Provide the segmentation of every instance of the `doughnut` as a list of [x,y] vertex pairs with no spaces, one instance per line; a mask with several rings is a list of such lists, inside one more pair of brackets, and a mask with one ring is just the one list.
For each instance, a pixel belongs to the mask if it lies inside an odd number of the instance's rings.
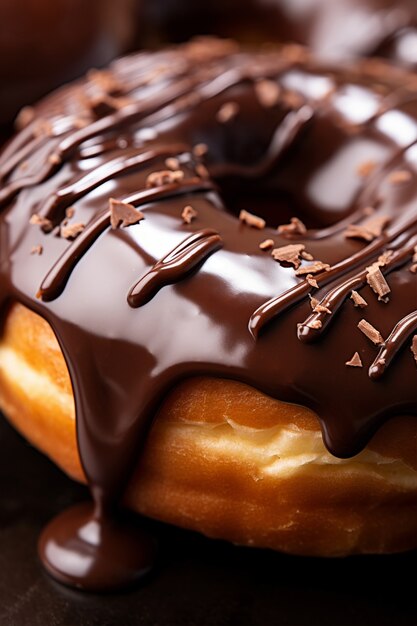
[[326,0],[231,0],[227,2],[216,0],[199,5],[189,0],[168,0],[160,1],[150,0],[142,3],[144,28],[140,34],[147,44],[157,41],[184,41],[196,34],[208,33],[236,38],[247,43],[260,43],[264,41],[293,42],[309,46],[316,55],[327,61],[367,56],[381,56],[415,69],[417,65],[417,4],[411,0],[339,0],[331,2]]
[[249,52],[231,40],[199,39],[181,46],[128,56],[52,94],[33,108],[31,117],[0,154],[0,407],[14,426],[69,475],[88,484],[93,499],[63,512],[44,528],[38,551],[49,574],[65,584],[92,590],[114,589],[131,584],[151,571],[158,548],[146,524],[126,513],[128,507],[140,514],[243,545],[265,547],[299,555],[330,556],[404,551],[417,547],[416,365],[417,361],[417,77],[374,59],[340,67],[320,62],[296,44]]
[[80,0],[3,0],[0,4],[0,71],[1,101],[0,124],[9,124],[21,107],[30,104],[56,87],[83,74],[92,66],[105,65],[113,58],[127,49],[132,37],[132,15],[134,8],[131,0],[118,0],[117,6],[110,0],[90,0],[86,3]]

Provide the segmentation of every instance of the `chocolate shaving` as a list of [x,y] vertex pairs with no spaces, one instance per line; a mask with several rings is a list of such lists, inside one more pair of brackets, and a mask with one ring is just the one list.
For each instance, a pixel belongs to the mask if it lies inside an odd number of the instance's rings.
[[195,168],[196,172],[200,177],[201,178],[205,179],[209,178],[209,173],[207,168],[203,164],[199,163],[200,164],[197,164]]
[[351,296],[350,296],[353,301],[355,307],[364,308],[369,304],[366,301],[357,291],[353,290],[352,291]]
[[317,320],[312,320],[307,322],[307,327],[312,328],[310,329],[318,330],[322,328],[322,323],[320,320],[316,319]]
[[265,220],[245,210],[241,210],[239,214],[239,220],[252,227],[258,229],[263,229],[266,224]]
[[349,225],[345,232],[345,238],[353,238],[362,239],[369,242],[381,235],[385,227],[390,220],[387,216],[376,216],[367,220],[360,225],[354,224]]
[[144,219],[145,215],[131,204],[111,198],[109,200],[109,205],[111,216],[111,228],[114,229],[118,228],[119,226],[126,227],[137,223]]
[[181,170],[177,170],[173,171],[169,170],[159,170],[161,171],[156,171],[149,174],[146,180],[146,188],[158,187],[169,184],[181,181],[184,177],[184,172]]
[[303,222],[296,217],[292,217],[289,224],[280,225],[277,230],[278,233],[285,236],[287,234],[297,234],[302,235],[306,233],[307,229]]
[[206,155],[208,151],[208,147],[205,143],[200,143],[195,145],[193,149],[193,153],[196,157],[200,158]]
[[255,83],[255,89],[256,95],[261,105],[266,108],[270,108],[274,106],[278,103],[280,95],[280,88],[277,82],[272,80],[264,79]]
[[41,245],[35,245],[37,246],[33,246],[30,253],[32,255],[36,255],[34,254],[41,255],[43,252],[43,246]]
[[27,127],[35,118],[35,109],[30,106],[24,106],[20,111],[17,116],[15,120],[15,126],[16,130],[21,130]]
[[319,261],[315,261],[314,263],[301,267],[295,272],[297,276],[309,274],[314,274],[318,273],[322,271],[327,271],[330,269],[330,265],[326,263]]
[[310,296],[310,305],[313,311],[314,311],[318,304],[319,304],[319,300],[317,298]]
[[384,252],[378,257],[376,264],[380,267],[386,266],[391,260],[394,254],[393,250],[388,250]]
[[398,170],[391,173],[388,178],[389,183],[396,185],[404,183],[409,181],[412,177],[411,172],[410,172],[406,170]]
[[186,205],[188,206],[185,206],[181,214],[184,223],[189,224],[197,217],[198,213],[191,205]]
[[417,365],[417,335],[414,335],[412,341],[411,347],[411,351],[413,354],[416,363]]
[[362,318],[357,326],[362,333],[375,344],[378,345],[382,344],[384,341],[382,336],[379,331],[375,328],[368,322]]
[[75,214],[75,208],[73,207],[68,207],[65,212],[66,218],[71,219]]
[[351,359],[345,363],[347,366],[356,367],[363,367],[363,365],[360,357],[358,352],[355,352]]
[[312,261],[314,259],[313,255],[305,251],[302,251],[301,253],[301,257],[305,260]]
[[224,104],[223,104],[216,114],[216,118],[219,123],[227,123],[232,120],[236,117],[239,111],[239,105],[235,102],[229,102]]
[[319,286],[316,279],[311,275],[313,274],[308,274],[305,279],[309,285],[317,289],[319,288]]
[[376,161],[369,160],[362,163],[358,166],[357,171],[358,175],[362,177],[367,177],[371,175],[374,171],[377,165]]
[[49,163],[53,165],[58,165],[62,162],[62,158],[57,154],[56,154],[52,153],[54,154],[49,155],[48,160]]
[[367,273],[366,278],[367,282],[371,288],[378,296],[378,300],[387,301],[385,297],[391,291],[389,286],[386,280],[381,271],[378,263],[374,263],[369,267],[367,267]]
[[318,303],[314,309],[315,312],[322,313],[326,313],[330,315],[332,314],[332,311],[327,307]]
[[416,274],[417,272],[417,263],[413,263],[410,267],[410,269],[409,267],[411,273]]
[[52,221],[47,218],[41,216],[37,214],[33,214],[29,220],[30,224],[40,226],[45,232],[49,232],[52,230],[53,226]]
[[269,250],[274,247],[275,243],[274,240],[270,239],[266,239],[259,244],[259,248],[262,250]]
[[174,157],[170,157],[165,160],[165,164],[168,169],[171,170],[176,171],[180,169],[180,163],[178,158]]
[[85,228],[85,224],[78,222],[80,223],[75,223],[66,225],[62,225],[60,229],[60,236],[66,239],[75,239]]
[[303,244],[290,244],[290,245],[274,248],[271,253],[272,257],[277,261],[281,263],[286,263],[291,264],[297,269],[301,264],[300,254],[305,247]]

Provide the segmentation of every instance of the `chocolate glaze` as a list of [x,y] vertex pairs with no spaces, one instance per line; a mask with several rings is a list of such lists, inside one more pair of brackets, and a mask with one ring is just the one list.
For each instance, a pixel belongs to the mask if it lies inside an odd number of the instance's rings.
[[[333,454],[344,458],[358,453],[387,418],[417,412],[416,366],[408,346],[416,327],[416,275],[410,271],[417,231],[417,98],[415,77],[377,62],[364,62],[357,68],[337,69],[315,63],[300,47],[255,53],[240,52],[232,42],[211,40],[153,54],[141,54],[116,61],[109,71],[123,88],[117,105],[103,113],[90,103],[94,87],[89,79],[56,92],[36,108],[36,119],[11,141],[0,158],[2,212],[0,216],[0,298],[2,306],[18,300],[45,318],[55,331],[70,372],[75,398],[79,452],[95,507],[72,510],[55,519],[42,534],[39,551],[49,572],[65,583],[91,589],[119,587],[149,570],[154,548],[146,548],[141,529],[122,530],[117,505],[161,401],[178,381],[189,376],[210,375],[241,380],[280,400],[307,405],[317,412],[326,445]],[[319,288],[290,264],[280,264],[258,245],[270,237],[277,247],[303,243],[308,259],[300,259],[301,270],[319,260],[329,266],[314,275]],[[131,226],[110,229],[109,197],[137,206],[146,218]],[[348,224],[362,225],[372,209],[388,223],[385,229],[370,242],[345,237]],[[381,267],[390,286],[389,302],[381,301],[366,283],[366,268],[382,258]],[[267,77],[278,82],[281,96],[274,106],[263,107],[254,84]],[[275,227],[297,214],[309,227],[305,234],[277,233]],[[267,220],[265,229],[252,228],[235,217],[243,205]],[[356,326],[363,317],[388,339],[383,346],[374,345]],[[59,236],[61,223],[69,221],[86,225],[74,240]],[[323,326],[311,328],[310,292],[331,311],[312,314]],[[369,305],[363,310],[354,306],[348,295],[358,289]],[[218,110],[233,101],[234,116],[219,122]],[[198,213],[189,225],[180,218],[187,204]],[[344,365],[357,350],[365,367],[353,368]],[[367,177],[359,172],[364,163],[374,163]],[[201,142],[209,147],[204,165],[201,161]],[[31,250],[41,244],[43,253],[30,257]]]

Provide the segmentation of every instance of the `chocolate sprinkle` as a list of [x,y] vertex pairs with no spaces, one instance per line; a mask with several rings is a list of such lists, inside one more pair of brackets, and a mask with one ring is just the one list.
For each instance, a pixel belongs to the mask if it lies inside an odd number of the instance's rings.
[[368,322],[363,319],[357,325],[359,329],[363,334],[375,344],[378,345],[382,344],[384,341],[382,336],[379,331]]
[[318,282],[317,281],[313,276],[312,274],[308,274],[305,279],[309,285],[317,289],[319,288]]
[[189,224],[197,217],[198,213],[191,205],[186,205],[188,206],[185,206],[181,214],[182,219],[184,223]]
[[289,224],[280,225],[277,230],[278,233],[285,236],[286,234],[303,235],[307,232],[307,228],[301,220],[296,217],[292,217]]
[[369,305],[366,301],[357,291],[353,290],[352,291],[351,296],[350,296],[353,301],[355,307],[364,308]]
[[272,257],[277,261],[281,263],[285,263],[293,265],[297,269],[301,264],[300,254],[305,248],[304,244],[290,244],[290,245],[274,248],[271,253]]
[[115,229],[120,226],[125,227],[136,224],[146,217],[142,212],[138,210],[131,204],[111,198],[109,199],[110,219],[111,228]]
[[74,224],[62,225],[60,229],[60,236],[66,239],[75,239],[85,228],[85,224],[81,223],[72,223]]
[[39,225],[45,232],[49,232],[52,230],[53,226],[52,222],[49,219],[39,215],[35,213],[31,216],[30,220],[30,224],[35,225]]
[[245,210],[241,210],[239,214],[239,220],[247,225],[257,229],[264,229],[266,224],[265,220]]
[[274,247],[275,243],[273,239],[266,239],[259,244],[259,248],[262,250],[269,250]]
[[229,122],[234,119],[237,115],[239,111],[239,105],[235,102],[230,102],[223,104],[216,114],[216,118],[218,122],[223,124]]
[[356,367],[363,367],[362,361],[358,352],[355,352],[351,359],[345,363],[347,366]]
[[173,170],[159,170],[161,171],[156,171],[149,174],[146,180],[146,188],[159,187],[168,184],[175,183],[181,181],[184,177],[184,172],[181,170],[171,171]]
[[314,263],[301,267],[294,273],[298,276],[309,274],[314,274],[319,273],[323,271],[327,271],[330,269],[330,265],[326,263],[319,261],[314,262]]
[[369,242],[381,235],[386,225],[389,223],[390,219],[386,216],[375,216],[367,220],[360,225],[354,224],[349,225],[345,232],[345,237],[362,239]]
[[390,292],[391,290],[384,276],[381,271],[378,263],[376,263],[367,268],[367,273],[366,278],[367,282],[371,288],[378,296],[378,300],[383,301],[387,301],[386,297]]
[[280,95],[280,88],[277,82],[272,80],[264,79],[255,83],[255,91],[258,99],[261,105],[266,108],[270,108],[274,106],[278,103]]

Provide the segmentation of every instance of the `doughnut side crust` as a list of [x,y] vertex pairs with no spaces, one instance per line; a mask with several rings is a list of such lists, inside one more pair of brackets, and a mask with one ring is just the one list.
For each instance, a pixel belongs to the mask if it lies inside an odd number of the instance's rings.
[[[211,378],[193,378],[185,381],[175,388],[161,406],[125,496],[127,506],[147,516],[240,544],[271,548],[299,555],[336,556],[360,553],[389,553],[417,547],[417,426],[414,417],[399,417],[386,423],[378,432],[365,450],[351,459],[336,459],[324,447],[317,416],[306,408],[277,401],[242,383]],[[63,471],[76,480],[85,481],[76,446],[74,398],[66,364],[53,331],[43,319],[20,304],[13,304],[6,315],[0,340],[0,406],[13,425],[36,447],[52,459]]]

